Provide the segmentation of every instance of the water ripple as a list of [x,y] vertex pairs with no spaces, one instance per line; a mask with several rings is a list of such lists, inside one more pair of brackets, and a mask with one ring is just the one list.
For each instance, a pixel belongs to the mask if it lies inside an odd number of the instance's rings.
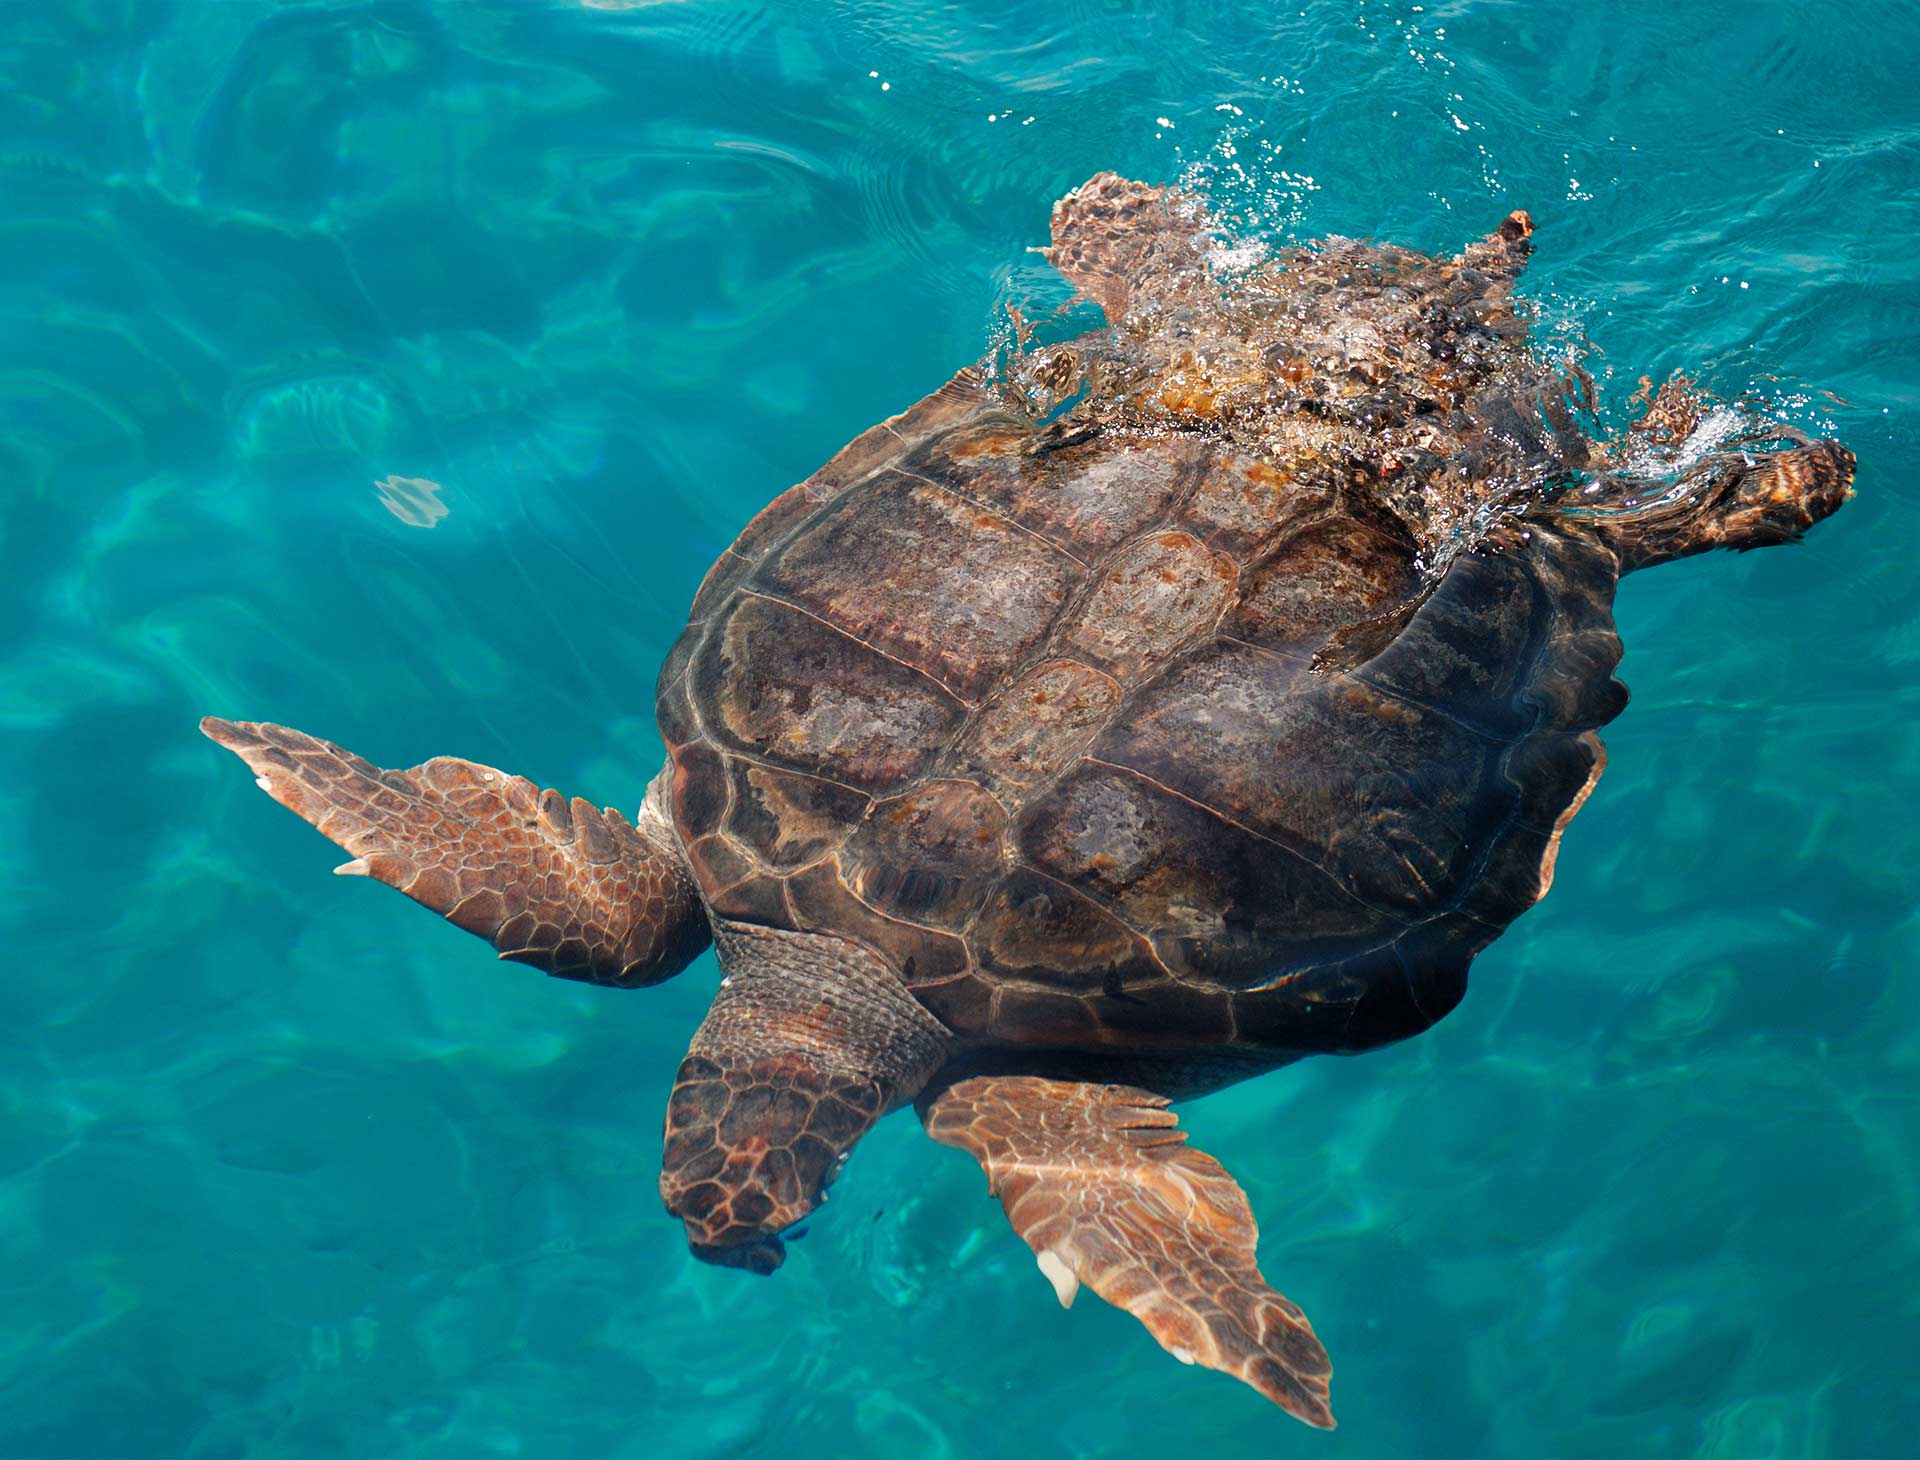
[[[0,537],[12,551],[0,591],[0,906],[14,935],[0,1091],[0,1249],[7,1276],[0,1449],[17,1454],[1164,1454],[1892,1454],[1911,1449],[1919,1009],[1912,988],[1920,656],[1908,542],[1920,492],[1920,147],[1903,60],[1920,48],[1913,6],[1333,0],[1270,6],[684,4],[72,0],[9,11],[0,92]],[[766,499],[986,349],[1015,303],[1046,332],[1088,327],[1040,258],[1051,200],[1101,168],[1196,186],[1242,239],[1276,246],[1336,233],[1449,250],[1524,206],[1540,228],[1525,287],[1555,348],[1585,351],[1606,420],[1675,369],[1855,447],[1860,496],[1800,550],[1697,561],[1631,582],[1619,604],[1636,703],[1609,733],[1611,768],[1561,850],[1554,896],[1484,956],[1462,1010],[1419,1041],[1353,1062],[1308,1064],[1196,1104],[1187,1123],[1242,1179],[1264,1224],[1263,1261],[1328,1340],[1345,1428],[1326,1438],[1279,1429],[1258,1398],[1163,1360],[1126,1317],[1093,1303],[1062,1314],[970,1166],[893,1120],[872,1135],[783,1273],[759,1285],[689,1263],[654,1195],[660,1098],[712,986],[713,965],[631,1000],[516,975],[400,899],[325,876],[330,851],[217,761],[191,731],[200,712],[273,716],[398,764],[460,753],[629,809],[659,760],[651,681],[705,566]],[[369,482],[442,481],[456,510],[423,533],[383,511]]]

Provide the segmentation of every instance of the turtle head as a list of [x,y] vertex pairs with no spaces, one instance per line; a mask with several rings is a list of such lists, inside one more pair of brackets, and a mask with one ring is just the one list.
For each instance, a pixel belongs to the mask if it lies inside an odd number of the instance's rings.
[[1359,442],[1393,430],[1440,461],[1465,448],[1447,432],[1458,413],[1507,374],[1527,374],[1526,322],[1513,305],[1512,289],[1531,252],[1532,219],[1518,210],[1455,255],[1439,256],[1337,236],[1311,246],[1277,248],[1257,235],[1235,240],[1190,194],[1101,174],[1056,205],[1049,258],[1082,295],[1101,304],[1111,329],[1022,350],[1006,364],[1006,395],[1045,428],[1031,449],[1048,451],[1114,425],[1155,431],[1169,425],[1226,439],[1265,457],[1344,462]]

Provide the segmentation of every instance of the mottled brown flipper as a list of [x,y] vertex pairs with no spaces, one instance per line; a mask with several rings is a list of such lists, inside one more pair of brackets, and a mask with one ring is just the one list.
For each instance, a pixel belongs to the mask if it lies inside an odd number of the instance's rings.
[[618,986],[655,984],[680,971],[708,945],[710,935],[703,907],[676,851],[638,831],[620,815],[462,759],[438,758],[407,771],[384,770],[328,742],[279,725],[231,722],[208,716],[202,732],[246,761],[261,788],[355,857],[336,872],[373,877],[493,944],[503,958],[530,964],[556,976]]
[[1016,1230],[1033,1250],[1064,1305],[1070,1305],[1081,1281],[1140,1319],[1175,1357],[1234,1375],[1307,1424],[1331,1429],[1328,1358],[1302,1311],[1267,1285],[1256,1264],[1257,1229],[1244,1193],[1216,1160],[1186,1143],[1166,1099],[1137,1088],[1021,1076],[966,1078],[921,1101],[922,1119],[934,1140],[966,1150],[980,1162]]
[[[1852,493],[1856,457],[1836,440],[1813,440],[1777,422],[1760,423],[1721,441],[1720,448],[1681,469],[1677,481],[1652,477],[1633,458],[1638,451],[1652,454],[1656,470],[1664,454],[1683,451],[1688,440],[1699,432],[1715,404],[1682,375],[1675,375],[1654,392],[1649,381],[1641,381],[1645,409],[1628,432],[1618,472],[1608,475],[1575,511],[1587,516],[1619,555],[1623,573],[1721,547],[1740,551],[1792,542],[1839,507]],[[1776,443],[1783,437],[1799,443],[1781,450]]]
[[882,1114],[915,1096],[948,1056],[949,1034],[908,992],[893,969],[868,948],[828,934],[805,934],[716,920],[716,950],[726,977],[676,1076],[666,1115],[660,1192],[668,1210],[683,1220],[691,1252],[705,1261],[767,1274],[785,1259],[780,1233],[814,1209],[852,1148]]

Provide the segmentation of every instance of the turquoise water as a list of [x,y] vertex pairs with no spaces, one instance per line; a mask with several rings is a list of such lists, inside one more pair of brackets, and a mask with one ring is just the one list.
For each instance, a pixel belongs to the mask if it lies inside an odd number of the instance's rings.
[[[1128,7],[1087,3],[839,6],[61,0],[0,15],[0,751],[0,899],[11,957],[0,1001],[0,1452],[12,1456],[895,1456],[1912,1455],[1920,1452],[1920,997],[1914,992],[1920,630],[1913,606],[1920,392],[1920,19],[1909,5],[1381,3]],[[458,753],[630,809],[660,760],[650,685],[706,565],[760,504],[998,339],[1009,302],[1040,318],[1066,296],[1036,254],[1052,199],[1100,168],[1195,185],[1250,237],[1368,234],[1450,249],[1522,205],[1540,225],[1525,289],[1622,408],[1639,375],[1687,366],[1727,393],[1752,388],[1858,451],[1860,496],[1801,548],[1692,561],[1633,579],[1619,601],[1634,703],[1608,734],[1612,767],[1565,841],[1553,895],[1480,959],[1466,1003],[1426,1037],[1358,1060],[1313,1062],[1196,1103],[1186,1122],[1242,1181],[1263,1224],[1266,1271],[1310,1313],[1334,1358],[1337,1433],[1313,1434],[1224,1377],[1174,1364],[1126,1316],[1089,1299],[1063,1314],[969,1163],[897,1117],[868,1138],[787,1266],[768,1282],[692,1263],[654,1193],[663,1093],[717,976],[709,958],[663,989],[625,996],[539,979],[383,890],[325,875],[340,858],[193,731],[202,712],[291,722],[394,765]],[[375,481],[430,479],[446,515],[425,531],[383,505]]]

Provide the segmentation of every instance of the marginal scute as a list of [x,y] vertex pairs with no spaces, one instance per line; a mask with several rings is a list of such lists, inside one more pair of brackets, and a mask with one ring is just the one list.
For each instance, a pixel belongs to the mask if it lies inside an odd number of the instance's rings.
[[947,383],[900,414],[869,429],[846,446],[804,483],[823,498],[833,495],[900,457],[910,444],[941,433],[973,418],[989,399],[978,370],[970,366],[958,372]]
[[669,655],[656,684],[656,716],[663,738],[669,746],[687,745],[701,740],[703,731],[694,709],[686,672],[702,640],[702,628],[690,625]]
[[1538,831],[1553,832],[1582,790],[1596,777],[1605,757],[1597,734],[1566,732],[1533,735],[1515,744],[1507,754],[1501,774],[1514,788],[1516,818]]
[[1534,643],[1550,629],[1551,608],[1543,602],[1529,564],[1511,553],[1469,551],[1457,556],[1430,597],[1384,650],[1355,672],[1356,679],[1419,705],[1429,705],[1492,736],[1507,738],[1532,728],[1537,712],[1512,690],[1516,681],[1534,669]]
[[1021,1042],[1044,1048],[1083,1048],[1101,1044],[1101,1021],[1087,1000],[1065,994],[1008,983],[996,991],[993,1029],[1016,1031]]
[[992,1013],[995,983],[989,981],[991,975],[963,974],[936,980],[922,978],[922,965],[917,963],[905,980],[923,1006],[948,1028],[961,1037],[985,1037],[993,1031]]
[[[784,926],[792,916],[786,896],[786,882],[778,876],[748,869],[735,880],[726,883],[714,882],[709,898],[713,915],[734,921],[769,926]],[[707,839],[704,847],[716,839]],[[703,864],[711,868],[711,860]]]
[[674,812],[676,827],[684,844],[689,844],[719,826],[729,807],[731,791],[726,758],[708,744],[695,742],[678,746],[673,755],[675,774],[673,778]]
[[731,839],[718,832],[697,838],[686,845],[686,852],[690,866],[711,900],[718,899],[724,901],[725,892],[760,874],[759,869]]
[[1434,1024],[1457,1004],[1465,989],[1466,968],[1474,949],[1452,933],[1423,931],[1419,934],[1339,960],[1288,971],[1264,986],[1236,993],[1232,1000],[1241,1036],[1261,1046],[1307,1053],[1318,1051],[1357,1051],[1383,1042],[1411,1037]]
[[790,488],[754,517],[726,552],[750,567],[761,561],[771,549],[835,495],[834,491],[811,480]]
[[1459,899],[1462,913],[1495,926],[1503,925],[1536,903],[1547,891],[1546,863],[1555,839],[1554,834],[1519,822],[1505,828],[1495,842],[1481,874]]
[[1171,1048],[1191,1060],[1194,1052],[1225,1045],[1240,1038],[1233,1011],[1231,994],[1225,989],[1172,981],[1163,978],[1089,998],[1109,1039],[1118,1047]]
[[1541,724],[1583,730],[1601,727],[1619,714],[1627,702],[1627,690],[1613,675],[1623,652],[1609,609],[1619,570],[1618,559],[1602,544],[1589,537],[1530,523],[1523,539],[1510,527],[1502,535],[1509,551],[1523,551],[1542,589],[1554,606],[1554,626],[1551,648],[1521,691],[1523,698],[1537,709]]
[[1597,734],[1570,730],[1535,734],[1517,742],[1507,754],[1500,777],[1513,788],[1514,814],[1492,838],[1480,874],[1459,899],[1454,921],[1470,921],[1477,933],[1476,947],[1544,896],[1551,886],[1562,833],[1594,788],[1605,765],[1605,750]]

